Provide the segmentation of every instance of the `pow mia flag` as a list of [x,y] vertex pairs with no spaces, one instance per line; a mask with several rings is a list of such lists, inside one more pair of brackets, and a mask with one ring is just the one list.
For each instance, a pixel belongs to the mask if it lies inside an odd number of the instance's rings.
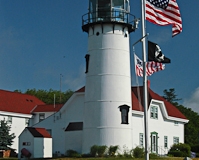
[[148,41],[148,61],[153,61],[161,63],[171,63],[170,59],[166,57],[165,57],[160,48],[159,45],[152,42]]

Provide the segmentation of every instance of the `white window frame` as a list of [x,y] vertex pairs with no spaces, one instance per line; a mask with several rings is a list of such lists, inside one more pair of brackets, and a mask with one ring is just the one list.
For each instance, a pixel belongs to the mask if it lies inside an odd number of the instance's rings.
[[27,125],[28,127],[29,123],[29,118],[25,118],[25,125]]
[[150,111],[150,118],[154,119],[158,119],[158,107],[156,106],[151,106]]
[[8,124],[12,124],[12,116],[8,116],[7,121]]
[[179,142],[179,137],[173,137],[173,144],[178,144]]
[[45,113],[39,113],[39,122],[40,122],[45,119]]

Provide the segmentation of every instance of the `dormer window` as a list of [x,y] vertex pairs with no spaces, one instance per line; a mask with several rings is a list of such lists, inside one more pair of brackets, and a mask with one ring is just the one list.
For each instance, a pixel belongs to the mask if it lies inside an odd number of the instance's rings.
[[40,122],[45,119],[45,114],[44,113],[40,113],[39,116],[39,122]]
[[150,118],[154,119],[158,119],[158,107],[156,106],[151,106],[150,114]]
[[130,107],[126,105],[121,105],[123,106],[119,106],[121,114],[121,124],[128,124],[128,115],[129,109]]

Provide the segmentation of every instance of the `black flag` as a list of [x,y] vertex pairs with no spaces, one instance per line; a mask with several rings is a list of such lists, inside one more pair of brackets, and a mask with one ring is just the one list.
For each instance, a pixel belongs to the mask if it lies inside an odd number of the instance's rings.
[[161,47],[157,46],[159,45],[152,42],[148,41],[148,61],[153,61],[161,63],[171,63],[170,59],[166,57],[165,57],[160,48]]

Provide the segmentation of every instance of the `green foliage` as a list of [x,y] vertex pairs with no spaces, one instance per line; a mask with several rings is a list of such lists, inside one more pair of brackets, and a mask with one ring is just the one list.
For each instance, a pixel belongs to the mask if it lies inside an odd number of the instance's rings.
[[163,158],[154,153],[150,153],[149,156],[150,159],[160,159]]
[[129,150],[128,147],[127,148],[125,144],[123,147],[123,156],[127,158],[128,156],[129,158],[133,156],[132,155],[133,150]]
[[175,90],[176,89],[172,88],[170,90],[169,88],[169,92],[166,88],[163,92],[164,92],[164,94],[163,98],[164,98],[169,102],[173,104],[178,104],[175,102],[180,100],[182,99],[178,99],[176,93],[175,95]]
[[199,153],[199,144],[195,145],[193,145],[191,146],[191,150],[192,152],[196,152]]
[[[175,102],[181,99],[178,99],[176,93],[175,95],[175,91],[172,87],[172,89],[166,90],[164,90],[164,95],[163,97],[168,101],[178,108],[186,117],[189,121],[186,125],[185,123],[185,143],[191,145],[199,144],[199,134],[198,136],[199,130],[199,114],[193,111],[189,108],[187,108],[183,106],[178,104],[179,103]],[[188,105],[187,107],[189,107]]]
[[81,157],[81,153],[80,155],[77,151],[71,150],[67,150],[66,155],[67,157],[71,157],[80,158]]
[[71,97],[74,92],[70,90],[65,91],[67,92],[62,92],[55,90],[49,89],[49,91],[45,90],[38,89],[40,90],[33,89],[29,89],[24,93],[26,94],[33,95],[42,101],[47,104],[53,104],[54,102],[54,94],[55,96],[55,103],[58,104],[62,104],[66,103],[67,100]]
[[144,148],[141,148],[137,146],[137,147],[133,149],[133,157],[138,158],[143,158],[144,156]]
[[90,155],[93,157],[100,156],[98,157],[103,157],[105,152],[107,148],[108,147],[104,145],[102,146],[93,145],[90,149]]
[[93,158],[94,157],[97,155],[98,147],[97,145],[93,145],[90,149],[90,154]]
[[175,106],[187,117],[185,118],[189,119],[189,121],[186,125],[185,123],[185,143],[190,145],[191,146],[197,144],[199,144],[199,134],[198,136],[199,130],[199,117],[198,113],[197,113],[193,111],[189,108],[185,108],[185,107],[181,105],[177,105],[179,106]]
[[115,154],[119,148],[119,146],[117,145],[115,146],[111,146],[108,148],[108,152],[109,156],[115,156]]
[[11,146],[13,142],[13,140],[15,137],[14,133],[10,134],[9,131],[10,133],[10,128],[11,128],[7,123],[5,120],[1,120],[0,123],[1,127],[0,125],[0,150],[5,150],[12,149],[8,146]]
[[178,157],[182,157],[180,156],[185,157],[189,157],[191,152],[191,147],[187,144],[180,143],[178,144],[174,144],[170,149],[168,153],[168,154],[172,155],[176,157],[177,156]]
[[102,146],[98,146],[98,152],[97,152],[99,157],[103,157],[107,148],[108,147],[104,145]]
[[168,154],[173,157],[183,157],[183,152],[179,151],[169,151]]

